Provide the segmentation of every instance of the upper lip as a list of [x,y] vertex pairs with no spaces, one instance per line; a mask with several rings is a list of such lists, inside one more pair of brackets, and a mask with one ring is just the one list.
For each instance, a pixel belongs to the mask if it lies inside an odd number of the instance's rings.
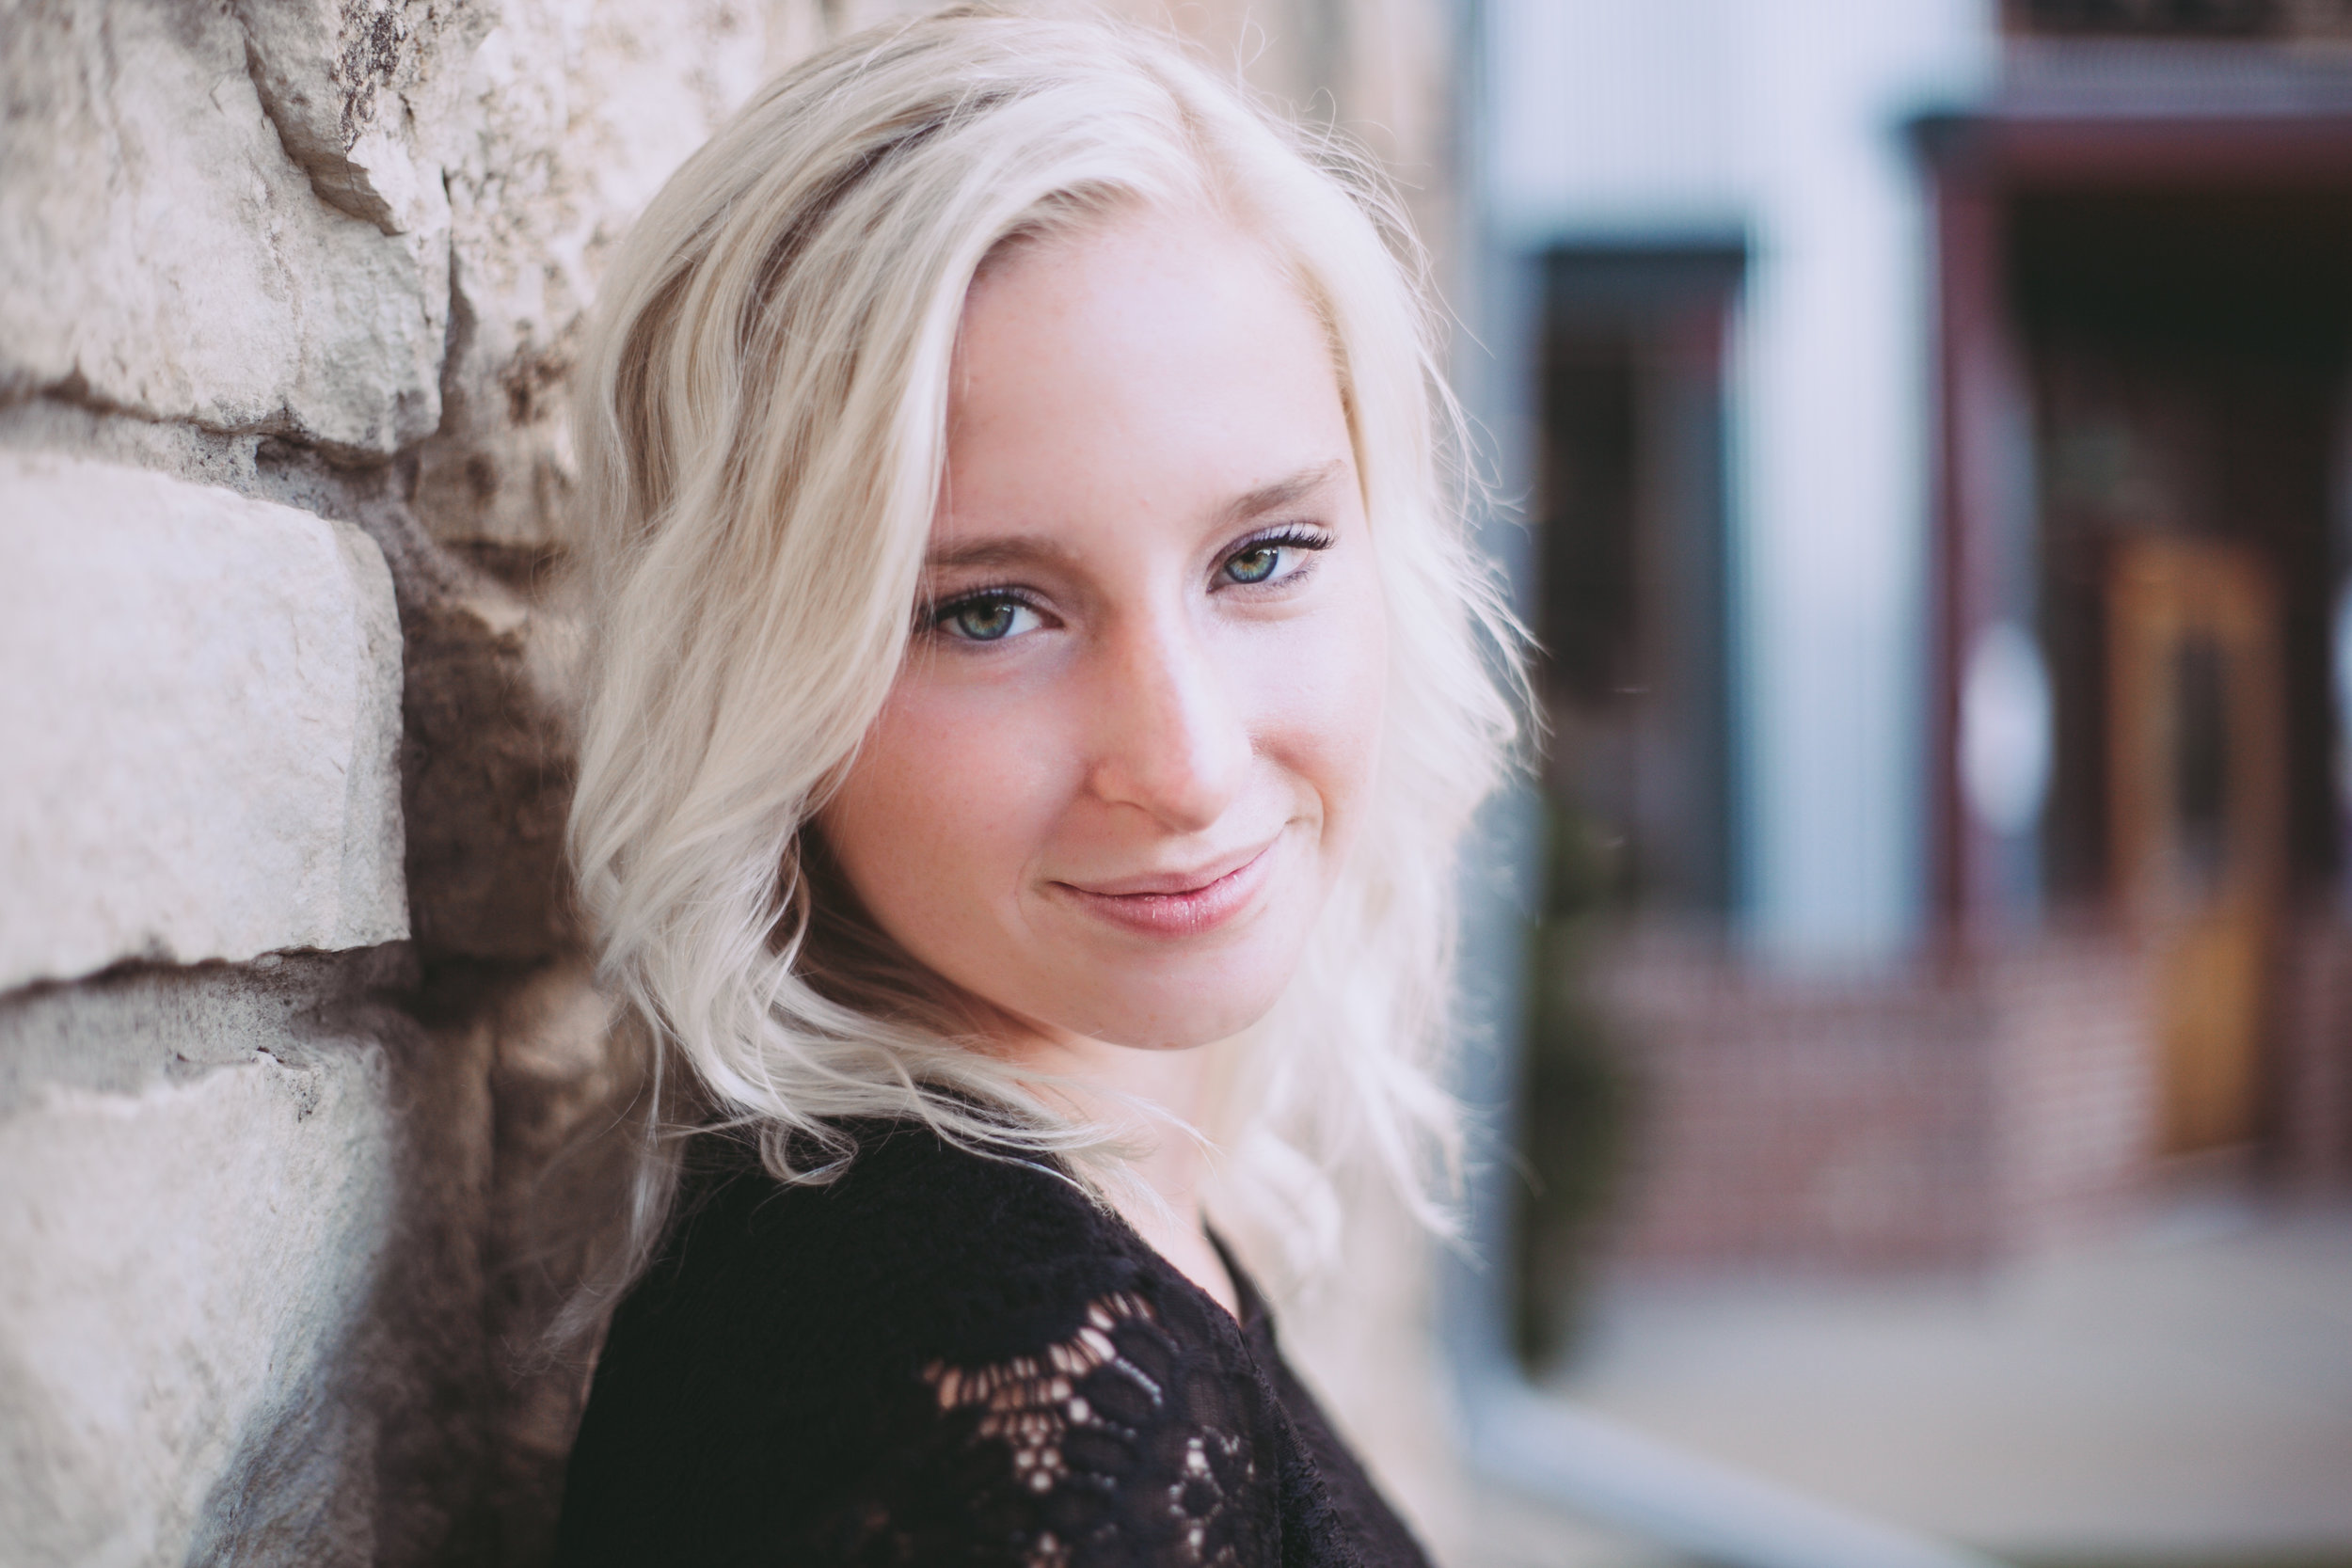
[[1065,880],[1064,885],[1099,896],[1178,895],[1198,892],[1250,864],[1272,846],[1274,839],[1270,839],[1229,852],[1185,869],[1146,872],[1121,878],[1080,881]]

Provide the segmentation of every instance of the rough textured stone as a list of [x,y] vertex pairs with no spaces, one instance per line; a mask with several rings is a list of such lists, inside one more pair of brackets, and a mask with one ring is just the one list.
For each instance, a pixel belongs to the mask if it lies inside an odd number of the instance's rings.
[[588,964],[575,956],[515,977],[499,966],[441,973],[439,999],[453,1006],[452,1053],[491,1056],[490,1087],[499,1153],[491,1192],[490,1251],[501,1264],[486,1281],[485,1320],[504,1373],[492,1420],[493,1500],[499,1535],[510,1560],[537,1561],[550,1549],[564,1465],[586,1390],[589,1345],[548,1343],[546,1334],[578,1285],[620,1238],[630,1177],[629,1141],[614,1136],[643,1086],[634,1053],[618,1050],[608,1029],[608,1001],[596,990]]
[[406,864],[420,942],[437,954],[532,962],[577,949],[581,938],[564,861],[564,835],[574,773],[569,703],[580,638],[578,619],[480,575],[458,591],[412,607],[407,615],[409,689],[405,705],[404,765],[409,830]]
[[0,455],[0,667],[20,675],[0,685],[0,732],[11,736],[0,784],[0,987],[87,973],[126,957],[240,958],[278,948],[364,946],[407,935],[395,751],[400,700],[399,638],[388,572],[375,546],[356,530],[304,513],[144,473],[56,457]]
[[823,8],[814,0],[611,0],[592,8],[544,0],[510,0],[470,60],[459,107],[434,138],[448,169],[454,253],[453,327],[443,387],[448,413],[438,433],[423,449],[418,508],[439,539],[540,547],[563,542],[562,510],[573,471],[563,395],[580,325],[607,252],[666,178],[762,81],[823,38]]
[[[217,428],[294,434],[338,451],[387,453],[431,432],[439,421],[439,365],[448,324],[447,221],[400,233],[323,204],[265,112],[251,75],[247,33],[224,8],[168,0],[6,0],[0,6],[0,395],[42,391]],[[421,223],[436,210],[437,175],[420,172],[408,208]]]
[[318,962],[274,976],[148,974],[20,999],[0,1010],[0,1514],[10,1565],[217,1561],[224,1534],[279,1545],[272,1560],[329,1564],[371,1561],[375,1418],[351,1360],[393,1230],[394,1134],[383,1051],[318,1013],[327,992]]
[[386,233],[446,233],[450,213],[440,169],[417,148],[417,128],[444,120],[463,71],[453,67],[469,54],[494,19],[488,8],[440,6],[426,0],[236,0],[234,10],[247,36],[250,71],[263,109],[277,127],[287,151],[308,172],[322,201],[376,225]]

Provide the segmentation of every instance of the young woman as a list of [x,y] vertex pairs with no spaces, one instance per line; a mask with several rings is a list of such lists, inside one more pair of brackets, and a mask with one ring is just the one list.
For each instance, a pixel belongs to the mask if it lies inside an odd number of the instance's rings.
[[1281,1359],[1263,1301],[1202,1220],[1205,1206],[1288,1239],[1306,1262],[1331,1245],[1336,1168],[1370,1157],[1412,1194],[1453,1146],[1449,1104],[1422,1069],[1445,1005],[1452,843],[1496,771],[1512,727],[1477,641],[1502,631],[1440,485],[1442,397],[1403,223],[1364,166],[1263,115],[1162,41],[1109,26],[958,10],[849,40],[771,87],[669,183],[616,256],[584,367],[580,439],[597,643],[572,832],[607,971],[653,1050],[658,1080],[628,1294],[612,1322],[568,1477],[559,1558],[566,1564],[1410,1564],[1422,1557]]

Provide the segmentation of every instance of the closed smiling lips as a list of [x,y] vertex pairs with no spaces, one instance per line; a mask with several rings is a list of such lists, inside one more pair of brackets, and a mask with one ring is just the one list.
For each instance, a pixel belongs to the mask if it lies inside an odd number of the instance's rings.
[[1184,870],[1152,872],[1081,883],[1057,880],[1049,885],[1057,893],[1092,914],[1141,934],[1178,937],[1203,933],[1228,923],[1250,905],[1271,871],[1278,837]]

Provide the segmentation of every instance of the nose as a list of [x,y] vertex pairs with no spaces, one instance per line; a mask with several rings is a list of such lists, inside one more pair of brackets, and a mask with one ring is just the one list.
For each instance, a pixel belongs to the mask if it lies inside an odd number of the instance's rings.
[[1216,822],[1245,788],[1253,752],[1248,728],[1200,633],[1178,614],[1147,618],[1112,638],[1104,651],[1104,678],[1094,684],[1096,741],[1089,780],[1093,792],[1105,801],[1137,807],[1172,832],[1200,832]]

